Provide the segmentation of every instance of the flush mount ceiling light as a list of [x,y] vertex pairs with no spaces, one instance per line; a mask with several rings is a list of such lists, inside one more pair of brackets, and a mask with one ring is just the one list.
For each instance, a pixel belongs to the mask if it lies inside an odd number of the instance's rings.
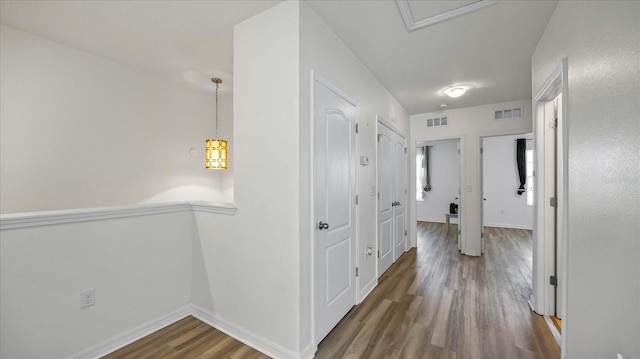
[[453,87],[446,90],[445,89],[445,94],[450,97],[455,98],[462,96],[466,91],[466,89],[462,87]]
[[227,157],[227,141],[222,139],[218,138],[218,126],[219,122],[218,109],[219,109],[218,102],[218,95],[219,85],[223,81],[218,78],[212,78],[212,82],[216,83],[216,117],[215,138],[206,140],[205,168],[210,169],[227,169],[228,162]]

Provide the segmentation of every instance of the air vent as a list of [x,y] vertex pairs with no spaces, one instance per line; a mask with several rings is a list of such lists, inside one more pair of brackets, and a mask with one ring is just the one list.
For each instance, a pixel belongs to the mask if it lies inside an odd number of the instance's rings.
[[497,120],[504,120],[521,119],[523,111],[522,112],[522,107],[518,107],[516,108],[497,110],[494,113],[494,119]]
[[448,120],[447,117],[441,117],[439,118],[427,119],[427,127],[432,127],[445,126],[448,124]]

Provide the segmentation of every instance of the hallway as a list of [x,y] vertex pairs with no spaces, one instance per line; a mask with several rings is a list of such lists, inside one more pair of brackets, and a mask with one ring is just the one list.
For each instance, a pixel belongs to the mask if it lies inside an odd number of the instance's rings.
[[315,358],[537,358],[554,359],[560,357],[560,350],[542,317],[530,311],[527,301],[531,293],[531,272],[532,244],[531,231],[514,229],[488,228],[484,257],[471,257],[459,255],[453,231],[446,233],[445,225],[438,223],[418,222],[418,248],[405,253],[381,278],[378,287],[359,305],[353,308],[347,315],[320,344]]

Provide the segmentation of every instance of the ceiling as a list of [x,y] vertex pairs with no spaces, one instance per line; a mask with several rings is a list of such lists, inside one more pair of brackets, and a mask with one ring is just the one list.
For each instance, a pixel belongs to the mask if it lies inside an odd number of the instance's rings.
[[[449,109],[531,98],[531,56],[556,5],[557,1],[500,1],[472,12],[411,31],[407,29],[395,0],[313,0],[307,1],[314,10],[352,50],[410,114],[437,111],[444,102]],[[277,4],[281,0],[153,1],[19,1],[1,0],[0,5],[0,23],[135,67],[188,82],[202,88],[212,88],[210,77],[220,77],[225,81],[220,91],[230,91],[232,83],[232,50],[234,25]],[[475,1],[428,1],[404,0],[415,22],[444,13]],[[449,98],[442,93],[445,88],[462,85],[470,89],[460,98]]]

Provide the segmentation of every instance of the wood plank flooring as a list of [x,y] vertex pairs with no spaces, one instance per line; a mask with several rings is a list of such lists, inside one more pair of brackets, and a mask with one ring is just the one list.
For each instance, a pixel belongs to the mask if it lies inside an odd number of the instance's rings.
[[[444,224],[418,222],[418,248],[405,253],[381,278],[378,287],[360,304],[352,309],[347,315],[319,345],[315,358],[320,359],[353,358],[438,358],[449,359],[484,358],[488,359],[535,358],[553,359],[560,358],[560,350],[543,318],[530,311],[527,301],[531,293],[532,244],[531,231],[509,229],[487,228],[486,251],[483,257],[470,257],[458,254],[455,236],[457,229],[448,233]],[[188,317],[105,357],[109,359],[152,358],[269,358],[263,354],[222,333],[192,317]]]
[[353,308],[347,315],[319,345],[315,358],[492,358],[540,358],[551,359],[560,358],[560,350],[543,318],[530,311],[527,301],[531,293],[532,244],[531,231],[513,229],[487,228],[488,237],[485,243],[485,256],[471,257],[458,254],[455,235],[457,229],[448,233],[444,224],[418,222],[418,248],[405,253],[381,278],[378,287],[359,305]]
[[189,316],[129,345],[103,357],[103,359],[205,359],[221,358],[242,359],[268,359],[269,357],[193,317]]

